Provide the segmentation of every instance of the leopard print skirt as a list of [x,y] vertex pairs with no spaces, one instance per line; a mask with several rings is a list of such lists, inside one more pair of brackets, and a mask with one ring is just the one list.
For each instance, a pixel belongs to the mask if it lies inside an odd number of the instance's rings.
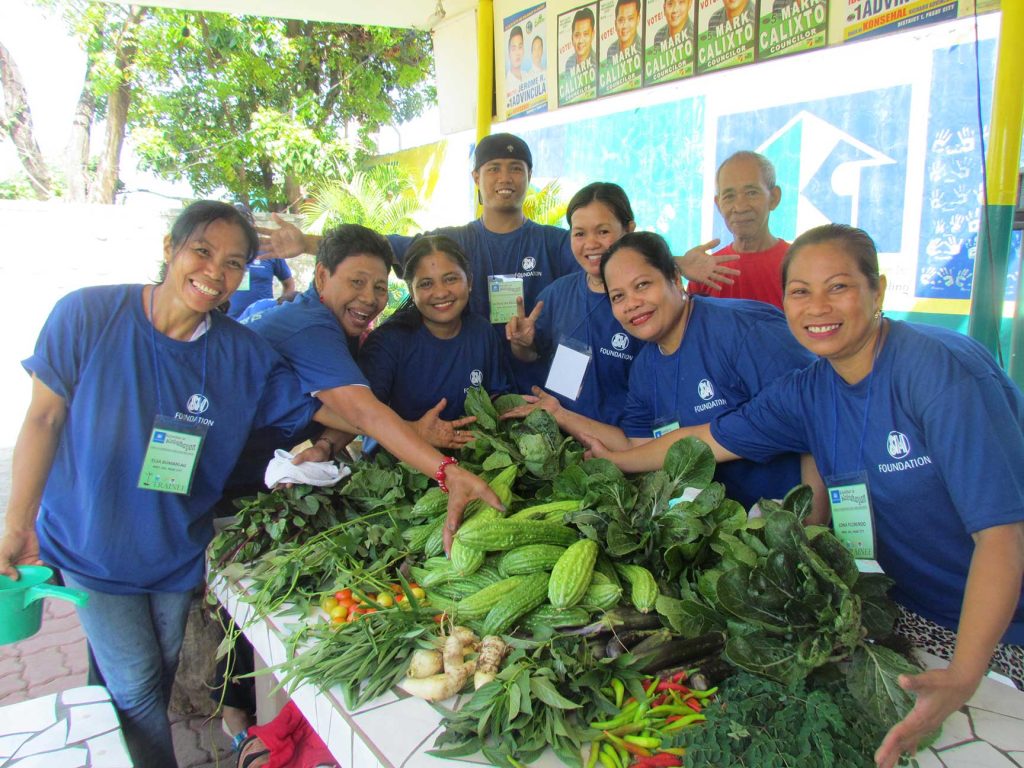
[[[911,641],[913,645],[944,659],[951,659],[956,642],[956,633],[921,616],[907,609],[901,605],[897,605],[899,613],[894,630],[897,634]],[[1024,690],[1024,645],[998,644],[990,662],[990,669],[1011,679],[1018,690]]]

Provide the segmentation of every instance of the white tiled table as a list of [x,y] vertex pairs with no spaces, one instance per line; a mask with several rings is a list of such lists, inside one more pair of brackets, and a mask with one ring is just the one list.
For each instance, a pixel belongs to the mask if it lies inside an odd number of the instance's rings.
[[[442,768],[449,766],[465,768],[466,763],[488,764],[482,757],[456,760],[443,760],[426,754],[440,732],[441,711],[427,702],[396,689],[355,711],[346,710],[340,689],[322,691],[314,686],[304,684],[288,694],[343,768]],[[233,616],[265,664],[272,667],[286,660],[286,649],[281,639],[289,634],[289,626],[297,619],[274,616],[246,625],[252,610],[251,606],[239,600],[237,591],[219,579],[210,586],[221,602]],[[561,765],[551,754],[533,765],[543,768],[554,768]]]
[[5,706],[0,709],[0,768],[133,768],[121,733],[119,721],[107,690],[100,686],[88,686],[68,690]]
[[[293,700],[343,768],[441,768],[469,763],[489,764],[481,757],[452,760],[442,760],[426,754],[440,733],[441,711],[430,704],[396,689],[356,711],[350,712],[344,706],[340,691],[324,691],[304,684],[290,695]],[[986,678],[965,709],[949,718],[937,743],[916,756],[921,768],[1024,768],[1024,693]],[[239,600],[237,591],[219,580],[211,587],[239,624],[261,658],[270,666],[286,661],[286,652],[281,637],[287,637],[289,620],[273,617],[245,625],[253,609]],[[534,764],[540,768],[552,768],[562,764],[549,752]],[[920,654],[924,666],[940,666],[945,663],[930,654]]]

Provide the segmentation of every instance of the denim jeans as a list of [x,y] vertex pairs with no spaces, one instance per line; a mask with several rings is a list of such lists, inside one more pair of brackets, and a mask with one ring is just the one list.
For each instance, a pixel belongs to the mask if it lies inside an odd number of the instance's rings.
[[66,584],[89,593],[88,603],[76,609],[97,665],[118,711],[130,755],[136,768],[177,768],[167,711],[193,592],[116,595],[87,589],[65,573]]

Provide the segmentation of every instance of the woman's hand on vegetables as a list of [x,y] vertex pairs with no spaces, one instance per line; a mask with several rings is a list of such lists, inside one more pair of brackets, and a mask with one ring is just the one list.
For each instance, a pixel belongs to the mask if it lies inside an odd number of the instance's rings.
[[683,256],[676,258],[680,271],[688,280],[698,282],[715,289],[720,289],[724,286],[735,283],[732,278],[740,274],[740,270],[730,267],[724,266],[725,263],[736,261],[738,257],[734,254],[713,254],[709,252],[720,244],[720,239],[714,239],[689,249]]
[[474,436],[471,432],[463,431],[463,428],[475,422],[477,418],[471,416],[449,421],[441,419],[440,415],[448,403],[446,398],[442,398],[434,407],[429,410],[418,420],[412,423],[415,430],[426,441],[437,448],[458,449],[474,440]]
[[511,408],[500,416],[500,420],[524,418],[536,409],[541,408],[556,416],[562,406],[557,398],[535,385],[532,389],[533,395],[522,395],[528,404]]
[[612,460],[615,452],[608,448],[598,437],[588,434],[582,434],[579,439],[585,450],[585,459],[598,458]]
[[980,677],[962,674],[952,667],[931,670],[915,675],[900,675],[898,683],[904,690],[916,695],[916,702],[910,713],[890,730],[875,754],[875,764],[881,768],[890,768],[897,763],[903,753],[915,754],[921,740],[938,729],[948,716],[963,706],[976,690],[980,682]]
[[20,578],[15,565],[42,565],[39,555],[38,540],[34,529],[20,530],[8,526],[0,542],[0,572],[14,580]]
[[290,258],[306,252],[306,244],[305,237],[298,227],[280,217],[277,213],[272,213],[271,218],[278,227],[255,227],[260,236],[260,244],[259,253],[262,258]]
[[542,310],[544,301],[538,302],[531,313],[526,314],[524,300],[521,296],[516,298],[517,312],[511,317],[506,326],[506,337],[510,344],[514,355],[519,359],[529,363],[538,357],[535,345],[536,322]]
[[445,481],[449,491],[446,520],[443,535],[444,552],[450,554],[453,539],[462,521],[465,508],[472,499],[478,499],[498,510],[505,511],[505,506],[484,480],[453,463],[446,467]]

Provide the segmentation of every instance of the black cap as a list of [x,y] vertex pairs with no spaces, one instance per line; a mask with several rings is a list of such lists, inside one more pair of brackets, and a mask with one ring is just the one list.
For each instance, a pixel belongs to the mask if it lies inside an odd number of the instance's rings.
[[499,133],[484,137],[477,145],[475,152],[474,170],[478,170],[483,165],[493,160],[500,159],[511,159],[523,161],[532,172],[532,156],[529,148],[525,142],[517,136],[507,133]]

